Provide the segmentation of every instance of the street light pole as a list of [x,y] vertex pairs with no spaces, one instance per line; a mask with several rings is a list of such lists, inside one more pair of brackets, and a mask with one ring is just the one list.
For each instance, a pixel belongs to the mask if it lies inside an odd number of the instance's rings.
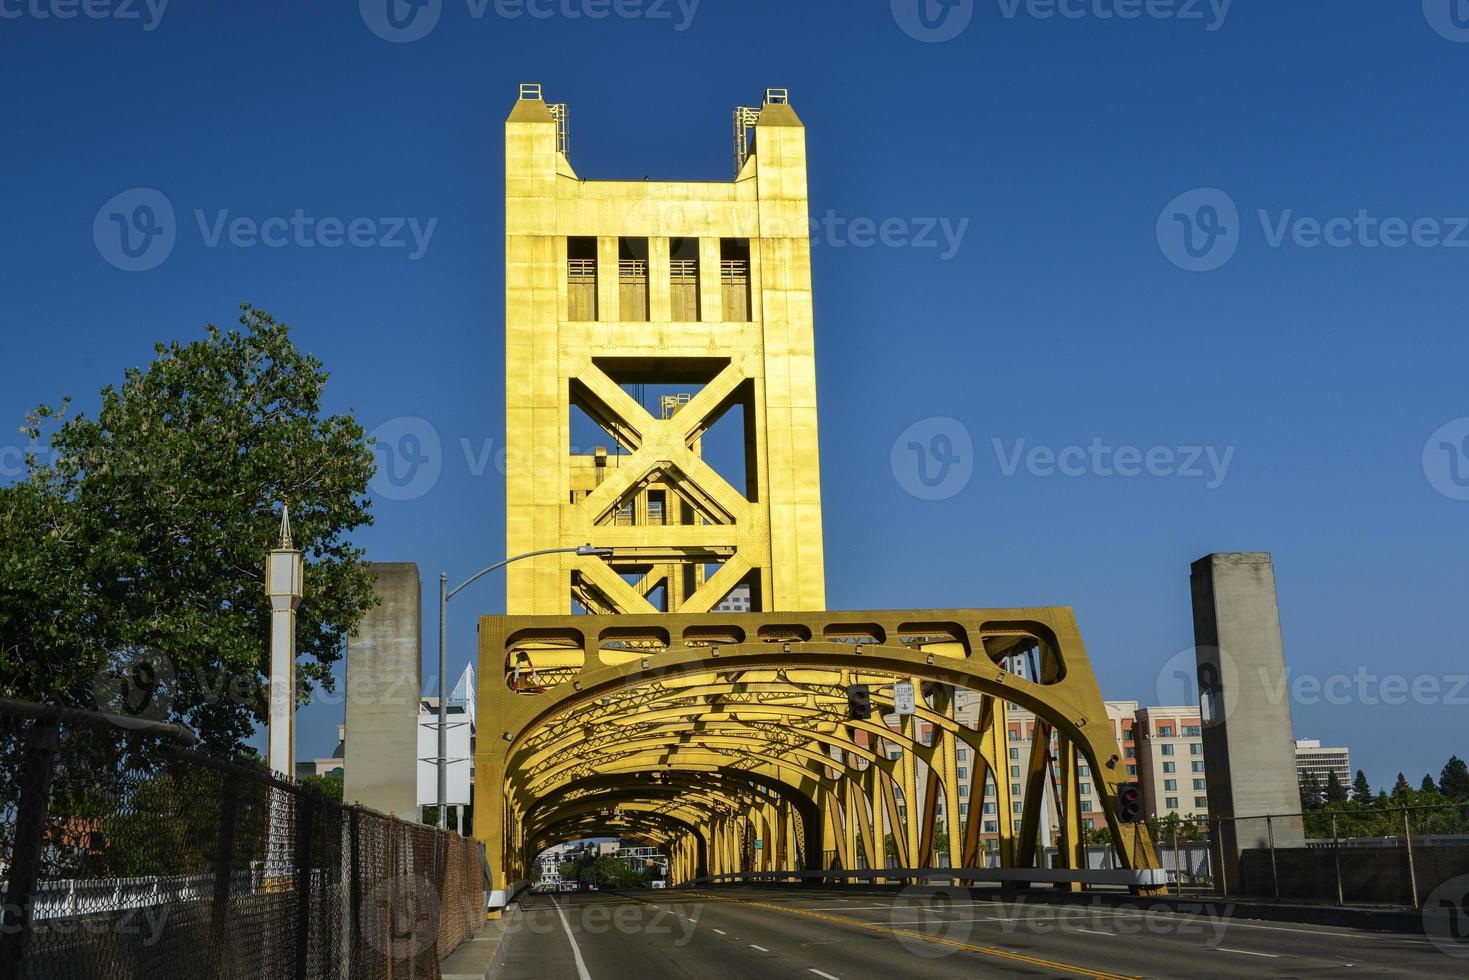
[[437,794],[438,826],[445,830],[447,823],[447,713],[448,701],[447,678],[447,602],[469,585],[486,575],[517,561],[552,554],[572,553],[577,555],[606,558],[613,554],[613,548],[597,548],[588,544],[583,546],[540,550],[518,555],[484,568],[450,591],[447,584],[449,578],[445,572],[440,574],[439,605],[439,633],[438,656],[439,688],[437,754]]

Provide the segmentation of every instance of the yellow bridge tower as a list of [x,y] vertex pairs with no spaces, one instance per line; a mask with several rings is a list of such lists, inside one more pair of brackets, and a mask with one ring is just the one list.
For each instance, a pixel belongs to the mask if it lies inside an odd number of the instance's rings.
[[[736,178],[731,182],[597,181],[579,179],[568,158],[567,109],[544,102],[539,85],[525,85],[506,125],[506,422],[508,554],[594,544],[614,551],[612,558],[553,554],[509,566],[507,609],[510,614],[565,615],[575,602],[589,613],[708,612],[738,590],[750,611],[817,610],[825,606],[805,141],[804,127],[781,89],[768,89],[763,106],[735,110]],[[743,458],[741,485],[733,485],[704,456],[705,434],[726,418],[744,428],[731,456]],[[573,418],[598,429],[606,445],[574,446]]]

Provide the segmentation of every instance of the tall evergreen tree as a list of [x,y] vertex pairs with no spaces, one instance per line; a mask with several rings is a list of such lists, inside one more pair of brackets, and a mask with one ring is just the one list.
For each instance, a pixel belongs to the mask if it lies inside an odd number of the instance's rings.
[[1392,791],[1392,797],[1396,799],[1401,799],[1411,792],[1411,788],[1403,772],[1399,772]]
[[1348,798],[1348,789],[1340,780],[1336,771],[1329,772],[1324,794],[1325,802],[1329,804],[1346,802]]
[[1469,766],[1456,755],[1451,757],[1442,772],[1438,787],[1442,795],[1455,802],[1469,802]]
[[1421,793],[1431,796],[1435,796],[1439,795],[1438,787],[1430,774],[1425,773],[1419,789]]
[[1352,801],[1363,806],[1372,805],[1374,797],[1364,771],[1359,769],[1356,773],[1352,789]]
[[1303,810],[1310,811],[1319,808],[1322,802],[1323,793],[1318,780],[1314,773],[1307,773],[1299,779],[1300,800]]

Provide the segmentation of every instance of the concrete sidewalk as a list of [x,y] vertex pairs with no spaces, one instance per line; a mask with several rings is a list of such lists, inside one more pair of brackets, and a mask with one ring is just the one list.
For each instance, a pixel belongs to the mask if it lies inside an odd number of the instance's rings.
[[499,918],[486,921],[473,937],[459,946],[441,965],[442,980],[484,980],[496,976],[504,961],[507,945],[504,941],[507,932],[519,915],[519,903],[512,903]]

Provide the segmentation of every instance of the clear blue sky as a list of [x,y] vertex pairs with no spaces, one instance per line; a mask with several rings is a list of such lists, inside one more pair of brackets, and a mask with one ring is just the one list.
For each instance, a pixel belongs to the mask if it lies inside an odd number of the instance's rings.
[[[1159,670],[1192,642],[1187,568],[1213,550],[1271,550],[1276,558],[1288,661],[1298,674],[1434,677],[1439,693],[1395,707],[1393,689],[1353,678],[1341,705],[1308,696],[1294,705],[1296,733],[1347,746],[1375,783],[1439,769],[1451,750],[1466,754],[1466,577],[1463,426],[1430,435],[1468,413],[1469,249],[1434,242],[1469,242],[1464,95],[1469,43],[1445,3],[1237,0],[1226,13],[1199,2],[1202,19],[1108,17],[1113,0],[1068,4],[1076,19],[1010,0],[973,0],[923,28],[914,0],[816,3],[739,0],[623,5],[643,16],[588,19],[595,0],[537,0],[548,18],[500,16],[495,0],[441,0],[432,31],[396,44],[382,3],[257,1],[130,6],[141,18],[55,18],[50,0],[0,0],[7,190],[0,197],[0,417],[70,392],[88,409],[98,388],[149,357],[153,340],[198,337],[205,322],[231,323],[242,298],[272,310],[332,370],[331,406],[354,409],[369,429],[402,415],[428,419],[444,446],[438,483],[413,501],[381,500],[362,542],[374,559],[419,561],[428,597],[441,567],[458,579],[504,554],[503,489],[498,472],[465,461],[502,437],[502,124],[522,81],[539,81],[571,110],[573,163],[584,177],[728,179],[730,108],[784,85],[809,129],[812,213],[889,223],[888,242],[858,247],[848,230],[819,229],[814,267],[829,600],[834,608],[1072,604],[1108,696],[1156,701]],[[395,217],[435,222],[426,247],[322,247],[207,244],[218,219],[291,217],[298,208],[310,220],[372,218],[363,235],[383,235]],[[176,213],[174,248],[155,269],[130,271],[104,204],[132,188],[156,188]],[[1205,475],[1104,476],[1091,458],[1062,451],[1092,444],[1148,450],[1206,446],[1230,462],[1218,487]],[[455,674],[472,650],[474,615],[502,609],[503,584],[491,580],[455,602]],[[935,491],[918,480],[903,432],[916,424],[914,442],[963,457]],[[302,755],[329,751],[340,706],[313,706],[303,714]],[[956,249],[902,244],[939,218],[963,232]],[[1417,228],[1403,247],[1373,247],[1391,217]],[[1311,224],[1339,217],[1335,246],[1311,247]],[[1074,476],[1049,472],[1035,447],[1062,454]],[[135,194],[112,210],[148,226]],[[432,665],[433,623],[425,616],[425,664]]]

